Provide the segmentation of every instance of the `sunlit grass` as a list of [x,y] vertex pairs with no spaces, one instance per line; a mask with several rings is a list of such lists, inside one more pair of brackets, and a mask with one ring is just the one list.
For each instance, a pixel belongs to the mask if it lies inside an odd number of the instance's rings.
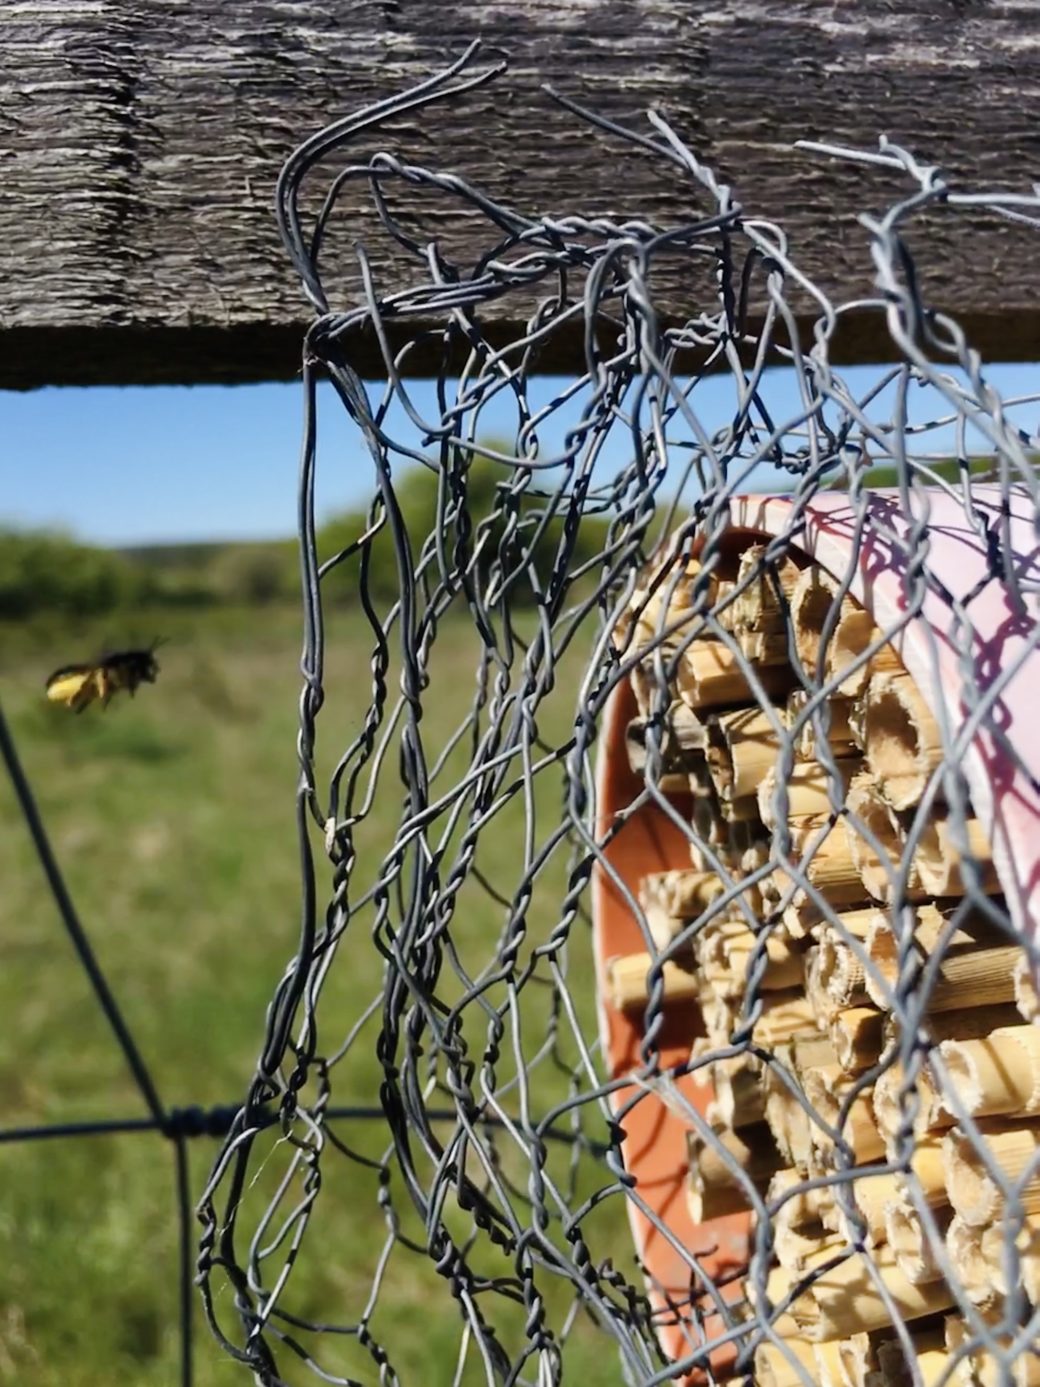
[[[296,945],[299,926],[298,856],[293,815],[299,624],[295,610],[165,612],[160,679],[135,697],[77,715],[46,705],[41,688],[50,668],[85,656],[118,633],[37,625],[0,631],[0,692],[73,899],[166,1105],[222,1105],[242,1099],[262,1041],[266,1005]],[[156,1134],[0,1146],[0,1379],[33,1387],[92,1387],[107,1381],[158,1387],[178,1380],[173,1150]],[[0,1008],[0,1092],[5,1126],[144,1114],[144,1107],[47,894],[8,784],[0,781]],[[294,1311],[342,1323],[360,1315],[385,1231],[376,1176],[331,1151],[324,1162],[325,1186],[288,1299]],[[451,1384],[462,1326],[456,1303],[424,1255],[400,1248],[392,1255],[373,1327],[405,1383]],[[319,720],[318,759],[323,777],[358,729],[368,700],[370,637],[357,617],[340,613],[331,620],[326,677],[330,699]],[[324,1052],[334,1049],[380,984],[382,962],[370,938],[371,912],[361,914],[344,941],[321,1002]],[[444,624],[422,727],[432,763],[472,696],[476,647],[472,626],[463,620]],[[476,971],[491,957],[507,911],[467,882],[450,925],[463,967]],[[509,897],[521,878],[525,806],[518,797],[483,836],[478,861],[484,875]],[[370,820],[358,831],[359,882],[367,883],[394,833],[404,791],[392,752]],[[591,1385],[621,1380],[612,1341],[582,1323],[566,1349],[567,1375]],[[336,1074],[335,1102],[377,1104],[376,1018]],[[567,873],[562,850],[540,878],[528,910],[525,956],[554,926]],[[284,1168],[285,1146],[275,1130],[264,1140],[241,1218],[248,1233]],[[581,652],[576,651],[539,718],[539,733],[552,744],[565,740],[573,717]],[[636,1277],[622,1209],[617,1199],[590,1221],[597,1248]],[[217,1349],[198,1316],[197,1382],[202,1387],[244,1381],[248,1374]],[[323,1336],[322,1367],[376,1383],[377,1367],[353,1339]],[[594,1029],[587,929],[573,935],[571,972],[586,1033]],[[524,1053],[535,1050],[553,998],[545,984],[531,988],[524,1014]],[[538,782],[538,839],[543,842],[560,819],[560,775],[552,772]],[[545,1064],[532,1081],[532,1093],[545,1107],[566,1093],[566,1076]],[[386,1128],[354,1122],[343,1135],[372,1157],[386,1147]],[[512,1346],[522,1341],[525,1308],[485,1305]],[[198,1195],[217,1148],[208,1138],[192,1145],[193,1197]],[[502,1168],[524,1194],[528,1165],[505,1141]],[[422,1244],[426,1234],[398,1183],[394,1198],[409,1233]],[[318,1380],[287,1351],[280,1364],[288,1383]],[[549,1298],[550,1321],[558,1328],[570,1302],[563,1284]],[[478,1060],[487,1025],[475,1014],[465,1034]],[[462,747],[446,763],[440,784],[449,785],[469,757]],[[509,1259],[490,1253],[481,1257],[488,1274],[508,1274]],[[507,1033],[498,1070],[499,1083],[515,1074]],[[550,1170],[566,1179],[567,1151],[550,1152]],[[226,1289],[219,1306],[226,1329],[236,1322]],[[606,1177],[593,1169],[578,1177],[583,1193]],[[443,995],[454,1001],[461,986],[446,974]],[[474,1355],[464,1381],[484,1380]],[[462,1236],[469,1217],[448,1212]],[[560,1049],[572,1059],[575,1044],[562,1036]]]

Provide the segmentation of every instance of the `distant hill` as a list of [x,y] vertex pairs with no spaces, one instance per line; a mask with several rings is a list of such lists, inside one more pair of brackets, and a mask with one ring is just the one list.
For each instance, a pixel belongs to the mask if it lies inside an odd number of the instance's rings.
[[[0,534],[0,618],[23,619],[46,613],[80,615],[153,606],[259,605],[298,600],[300,577],[296,539],[260,541],[221,541],[123,546],[113,549],[82,544],[63,534],[14,530]],[[466,516],[457,516],[445,527],[440,543],[469,569],[471,580],[499,588],[504,582],[513,602],[530,603],[533,595],[527,565],[533,560],[541,585],[557,561],[557,549],[565,534],[561,520],[540,524],[542,501],[523,492],[510,493],[510,471],[478,456],[469,465]],[[330,603],[354,605],[361,579],[361,556],[352,548],[369,527],[368,517],[357,512],[330,519],[319,528],[318,551],[323,562],[344,551],[348,556],[329,573],[325,590]],[[397,497],[413,543],[413,561],[425,569],[425,582],[439,581],[439,563],[429,544],[424,555],[415,548],[436,526],[439,480],[434,470],[417,467],[400,477]],[[375,536],[368,555],[366,584],[375,601],[394,602],[399,592],[397,558],[386,528]],[[593,574],[607,534],[605,519],[588,515],[568,543],[571,571],[586,567]],[[898,470],[892,465],[870,468],[863,480],[868,489],[896,486]],[[941,460],[932,469],[946,481],[956,482],[960,471],[955,460]],[[994,469],[992,457],[976,457],[969,462],[972,474],[981,478]],[[503,508],[513,516],[508,528],[502,518]]]
[[115,546],[114,551],[130,561],[143,567],[160,570],[206,567],[230,549],[239,548],[243,541],[207,541],[184,543],[161,543],[146,545]]
[[[891,488],[898,485],[898,469],[894,464],[871,467],[864,474],[864,484],[871,489]],[[993,480],[997,479],[997,463],[992,454],[969,459],[970,474],[981,481],[989,478],[989,474],[993,473]],[[961,464],[955,459],[945,459],[928,465],[931,471],[943,481],[954,483],[960,480]],[[844,489],[846,480],[842,477],[828,484],[830,489]],[[1040,456],[1029,457],[1030,464],[1035,467],[1040,465]]]

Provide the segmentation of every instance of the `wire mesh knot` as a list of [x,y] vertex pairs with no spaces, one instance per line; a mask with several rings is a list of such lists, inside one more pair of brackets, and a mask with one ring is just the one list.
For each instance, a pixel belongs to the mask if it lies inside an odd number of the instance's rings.
[[207,1109],[199,1106],[192,1106],[170,1109],[161,1127],[162,1134],[172,1140],[205,1136],[216,1138],[227,1136],[241,1108],[236,1105],[219,1105]]

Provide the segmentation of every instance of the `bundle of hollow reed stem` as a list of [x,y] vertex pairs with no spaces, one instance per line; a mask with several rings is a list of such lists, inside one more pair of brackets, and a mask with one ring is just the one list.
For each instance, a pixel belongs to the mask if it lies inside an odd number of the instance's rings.
[[[627,733],[631,767],[656,791],[690,808],[691,866],[644,877],[639,898],[651,949],[610,963],[607,980],[614,1006],[644,1014],[650,1001],[690,1015],[691,1067],[714,1091],[704,1122],[690,1121],[688,1203],[695,1222],[744,1210],[769,1217],[774,1262],[767,1285],[747,1286],[756,1321],[776,1321],[753,1355],[755,1380],[764,1385],[911,1382],[905,1345],[911,1344],[922,1381],[997,1382],[1014,1341],[1003,1300],[1013,1289],[1005,1246],[1012,1239],[1029,1312],[1040,1307],[1040,1027],[1026,954],[1009,932],[986,836],[966,803],[943,800],[944,738],[931,706],[865,609],[803,555],[750,547],[736,558],[712,564],[674,558],[647,576],[618,635],[639,710]],[[1040,1383],[1040,1359],[1027,1348],[1014,1354],[1008,1381]],[[968,1303],[1000,1332],[981,1335],[964,1322]]]

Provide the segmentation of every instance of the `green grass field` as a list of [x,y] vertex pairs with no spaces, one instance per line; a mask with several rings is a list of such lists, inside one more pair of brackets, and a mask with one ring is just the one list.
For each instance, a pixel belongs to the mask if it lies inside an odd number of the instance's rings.
[[[71,894],[167,1105],[237,1103],[244,1094],[262,1040],[265,1008],[298,939],[299,887],[293,807],[300,620],[292,609],[163,613],[160,680],[135,698],[76,716],[45,703],[41,684],[52,666],[83,657],[103,638],[136,641],[155,635],[145,615],[127,632],[99,628],[77,635],[38,623],[0,630],[0,693]],[[0,1146],[0,1380],[32,1387],[88,1387],[115,1382],[154,1387],[177,1382],[176,1240],[172,1149],[155,1133]],[[0,1009],[0,1102],[5,1126],[144,1114],[144,1108],[50,900],[5,778],[0,783]],[[374,1180],[332,1151],[323,1165],[326,1183],[288,1302],[295,1311],[344,1322],[360,1315],[385,1229]],[[456,1305],[423,1256],[402,1251],[391,1259],[374,1325],[404,1383],[451,1384],[461,1327]],[[326,679],[330,697],[319,721],[319,769],[324,781],[367,707],[369,639],[356,616],[339,613],[331,621]],[[363,920],[342,945],[321,1004],[324,1053],[333,1049],[379,986],[380,961]],[[442,627],[423,729],[431,749],[443,745],[471,694],[476,647],[470,626],[461,621]],[[489,957],[505,912],[485,895],[466,888],[451,927],[466,967]],[[608,1338],[580,1319],[564,1353],[567,1377],[588,1387],[620,1381],[616,1351]],[[518,881],[524,810],[517,800],[484,835],[479,865],[509,895]],[[359,835],[362,875],[378,860],[396,824],[401,791],[393,752],[370,821]],[[336,1076],[335,1102],[376,1103],[375,1030],[370,1026]],[[596,1253],[636,1276],[621,1204],[615,1197],[588,1222]],[[556,855],[531,901],[527,950],[543,940],[554,922],[567,864]],[[251,1380],[214,1345],[200,1315],[196,1319],[198,1387]],[[378,1382],[376,1366],[353,1340],[323,1335],[321,1363],[327,1371]],[[285,1144],[273,1136],[242,1213],[246,1237],[284,1165]],[[577,686],[564,672],[538,727],[549,743],[566,737]],[[575,929],[570,962],[586,1033],[593,1032],[587,928]],[[559,822],[559,773],[538,792],[540,838]],[[192,1194],[196,1198],[218,1147],[208,1138],[192,1142]],[[545,988],[525,1014],[524,1052],[533,1052],[550,1003]],[[385,1143],[385,1131],[357,1128],[341,1134],[372,1155]],[[566,1076],[557,1073],[532,1090],[546,1103],[566,1093]],[[286,1352],[281,1366],[289,1383],[319,1381]],[[523,1307],[495,1312],[506,1333],[521,1334]],[[548,1306],[557,1327],[570,1301],[562,1284]],[[526,1186],[526,1165],[506,1154],[507,1172]],[[444,767],[445,784],[467,759],[461,750]],[[221,1306],[225,1328],[235,1323],[226,1289]],[[407,1231],[423,1240],[418,1219],[405,1217]],[[553,1152],[554,1170],[565,1171],[567,1152]],[[484,1380],[475,1361],[463,1381]],[[599,1176],[582,1176],[586,1194]]]

